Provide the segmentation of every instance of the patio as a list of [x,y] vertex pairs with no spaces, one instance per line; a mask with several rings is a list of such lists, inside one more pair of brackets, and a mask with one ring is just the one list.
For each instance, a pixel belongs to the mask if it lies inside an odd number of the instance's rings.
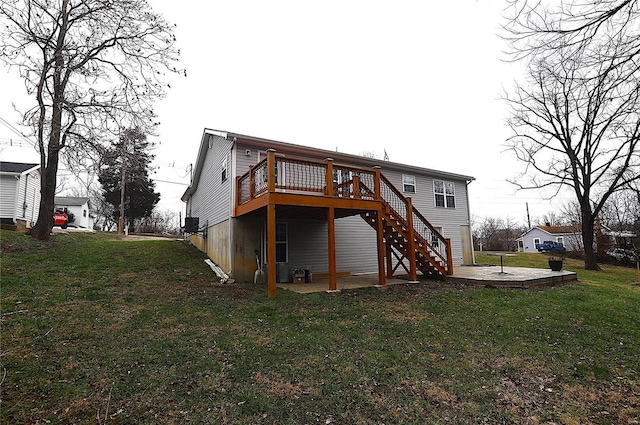
[[[540,287],[548,287],[577,282],[577,273],[568,271],[552,271],[548,269],[516,267],[503,267],[491,265],[482,265],[480,266],[459,266],[455,268],[454,274],[443,278],[444,282],[487,287],[520,288],[526,289]],[[376,273],[337,277],[337,291],[369,287],[382,288],[395,285],[409,283],[408,277],[398,275],[393,278],[387,278],[387,284],[383,286],[378,285],[378,277]],[[313,283],[278,283],[276,287],[300,293],[333,292],[328,290],[329,286],[328,279],[314,279]],[[428,285],[430,281],[419,275],[420,284]]]

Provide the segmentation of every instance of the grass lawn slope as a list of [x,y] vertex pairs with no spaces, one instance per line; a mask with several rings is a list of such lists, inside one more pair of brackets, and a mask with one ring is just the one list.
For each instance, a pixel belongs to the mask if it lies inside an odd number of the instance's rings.
[[[637,279],[635,270],[606,266],[602,272],[585,272],[579,262],[565,261],[565,268],[578,272],[579,284],[536,291],[461,288],[440,282],[306,295],[279,290],[277,299],[267,299],[266,287],[245,283],[218,286],[200,251],[181,241],[122,241],[106,233],[58,235],[46,244],[17,233],[2,231],[1,283],[0,420],[2,424],[122,424],[127,423],[208,424],[463,424],[476,423],[637,424],[640,416],[640,288],[629,283]],[[546,267],[540,254],[521,254],[509,259],[509,265]],[[496,262],[496,257],[478,256],[477,263]]]

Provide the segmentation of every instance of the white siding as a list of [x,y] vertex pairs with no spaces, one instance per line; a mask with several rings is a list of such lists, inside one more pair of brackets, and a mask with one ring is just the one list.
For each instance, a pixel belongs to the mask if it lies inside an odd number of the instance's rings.
[[4,218],[15,219],[16,215],[16,204],[17,200],[16,198],[18,183],[17,178],[13,175],[2,175],[0,178],[0,218]]

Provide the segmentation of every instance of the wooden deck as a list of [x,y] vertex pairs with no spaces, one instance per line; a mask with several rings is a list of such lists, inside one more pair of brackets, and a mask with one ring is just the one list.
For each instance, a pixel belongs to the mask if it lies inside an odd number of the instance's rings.
[[[416,281],[418,272],[428,275],[449,275],[453,273],[451,241],[443,237],[413,205],[410,197],[405,197],[380,171],[380,167],[368,169],[336,164],[329,158],[322,162],[276,155],[275,149],[268,149],[266,158],[250,168],[248,172],[236,179],[236,200],[233,215],[237,217],[258,212],[267,217],[267,277],[269,297],[276,297],[276,219],[326,220],[328,231],[328,290],[337,290],[336,252],[335,247],[335,219],[359,214],[377,232],[378,285],[385,285],[401,265],[412,280]],[[393,267],[393,257],[398,261]]]

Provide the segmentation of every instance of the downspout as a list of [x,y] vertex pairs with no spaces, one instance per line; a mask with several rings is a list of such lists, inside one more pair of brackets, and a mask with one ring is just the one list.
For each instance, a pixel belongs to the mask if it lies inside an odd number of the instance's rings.
[[469,225],[470,239],[471,243],[472,263],[474,266],[476,263],[475,258],[475,254],[473,237],[473,233],[471,227],[471,218],[469,197],[469,186],[473,181],[474,180],[470,180],[466,181],[466,194],[467,210],[468,216],[467,221]]

